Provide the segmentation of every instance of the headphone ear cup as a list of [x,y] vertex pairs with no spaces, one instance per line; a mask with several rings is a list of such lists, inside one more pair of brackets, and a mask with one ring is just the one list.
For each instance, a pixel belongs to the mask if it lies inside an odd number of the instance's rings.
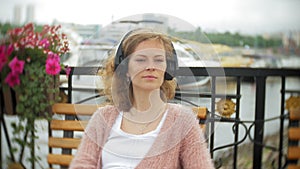
[[169,58],[167,58],[167,68],[164,76],[165,80],[171,80],[176,76],[176,72],[178,69],[178,60],[176,52],[174,47],[172,43],[173,51],[172,49],[173,54],[172,52],[173,57]]
[[170,73],[165,72],[164,79],[167,80],[172,80],[173,78],[174,77],[169,74]]
[[167,67],[166,71],[164,75],[164,79],[167,80],[172,80],[174,76],[174,66],[172,62],[174,61],[171,59],[167,59]]
[[123,57],[123,53],[121,47],[122,44],[120,44],[117,49],[116,54],[115,52],[114,65],[114,70],[115,72],[117,68],[121,63],[122,62],[124,55]]
[[125,59],[121,61],[122,62],[118,64],[117,69],[115,69],[115,74],[116,72],[119,77],[126,77],[126,73],[128,72],[128,59]]

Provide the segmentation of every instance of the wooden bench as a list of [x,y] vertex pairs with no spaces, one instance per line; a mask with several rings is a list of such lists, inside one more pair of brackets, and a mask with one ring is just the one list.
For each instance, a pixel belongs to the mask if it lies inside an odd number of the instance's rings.
[[207,117],[208,109],[205,107],[194,107],[192,108],[194,113],[197,117],[198,118],[200,127],[204,130],[205,130],[205,126],[206,126],[205,122]]
[[[50,168],[55,168],[56,166],[65,167],[67,168],[72,160],[78,146],[79,146],[81,139],[80,137],[76,137],[75,133],[82,135],[85,128],[88,122],[88,120],[77,119],[76,116],[85,116],[89,117],[95,112],[98,107],[97,105],[72,104],[64,103],[57,103],[52,106],[53,113],[57,116],[61,116],[59,119],[54,117],[50,122],[49,133],[49,141],[48,139],[49,153],[47,159]],[[199,119],[199,123],[202,128],[204,127],[207,112],[207,108],[201,107],[194,107],[193,110]],[[61,132],[58,134],[55,135],[55,132]],[[56,150],[54,153],[54,149]]]
[[289,144],[287,152],[287,158],[288,162],[287,169],[300,169],[300,147],[299,143],[300,139],[300,129],[299,125],[300,117],[300,110],[299,108],[297,109],[289,110],[289,121],[288,138]]
[[[71,150],[76,150],[79,144],[80,144],[81,138],[74,137],[74,132],[77,132],[79,134],[83,134],[84,129],[89,121],[87,120],[82,120],[75,118],[78,116],[90,116],[96,111],[97,107],[96,105],[73,104],[61,103],[57,103],[52,106],[52,110],[55,115],[61,116],[60,120],[54,117],[50,122],[50,128],[48,144],[49,148],[49,153],[47,158],[48,164],[52,167],[52,165],[58,165],[68,167],[73,157],[74,152]],[[55,132],[60,133],[55,136]],[[54,150],[57,150],[55,154]]]

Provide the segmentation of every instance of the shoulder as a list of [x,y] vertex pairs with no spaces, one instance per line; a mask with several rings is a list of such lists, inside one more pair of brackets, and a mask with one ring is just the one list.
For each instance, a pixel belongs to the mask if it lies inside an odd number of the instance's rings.
[[97,108],[97,109],[93,114],[90,120],[89,121],[89,126],[98,126],[99,128],[99,125],[111,126],[117,117],[119,112],[118,111],[116,107],[111,105],[107,105],[102,107]]
[[192,109],[186,106],[179,104],[174,104],[168,103],[167,116],[162,127],[158,136],[157,140],[159,140],[155,146],[156,146],[153,152],[157,154],[156,150],[157,151],[161,152],[161,149],[166,150],[166,151],[171,149],[175,147],[180,147],[181,143],[186,137],[190,137],[191,133],[190,131],[197,127],[198,123],[195,116],[192,111]]
[[169,113],[173,115],[177,118],[179,117],[182,118],[186,119],[185,118],[193,120],[196,120],[196,117],[194,113],[193,112],[192,107],[187,106],[180,104],[169,103],[168,105],[169,109]]
[[119,112],[115,106],[109,105],[104,105],[106,106],[102,106],[97,109],[94,113],[92,117],[92,119],[95,118],[102,118],[107,120],[114,117],[118,115]]
[[185,131],[184,134],[187,130],[188,132],[193,126],[197,126],[198,124],[197,118],[190,107],[179,104],[168,104],[168,112],[167,117],[165,121],[165,126],[164,130],[167,130],[167,128],[171,130],[180,132]]
[[182,111],[189,112],[191,113],[192,111],[192,107],[190,106],[188,106],[180,104],[172,103],[168,103],[169,108],[173,110],[178,110]]
[[[86,141],[87,139],[91,142],[98,144],[99,148],[100,147],[105,143],[105,141],[109,134],[112,126],[118,114],[118,113],[117,109],[112,106],[103,106],[105,107],[101,107],[97,108],[88,122],[87,126],[85,128],[85,133],[84,137]],[[85,125],[87,124],[83,124],[81,125]]]

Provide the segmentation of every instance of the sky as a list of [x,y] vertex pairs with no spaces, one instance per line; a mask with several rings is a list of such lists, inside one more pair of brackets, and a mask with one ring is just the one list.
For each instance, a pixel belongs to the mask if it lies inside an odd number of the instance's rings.
[[223,32],[227,31],[234,32],[238,32],[244,34],[255,34],[272,33],[294,31],[300,31],[300,0],[204,0],[186,0],[182,1],[154,0],[149,1],[137,0],[47,0],[0,0],[0,22],[10,22],[13,18],[13,10],[15,5],[20,5],[24,13],[23,15],[25,20],[25,10],[27,5],[31,4],[35,4],[35,22],[44,24],[46,23],[50,24],[55,19],[61,22],[71,22],[81,24],[101,24],[104,26],[109,24],[113,21],[129,16],[146,13],[158,13],[172,16],[188,22],[195,27],[199,27],[206,31],[214,31]]

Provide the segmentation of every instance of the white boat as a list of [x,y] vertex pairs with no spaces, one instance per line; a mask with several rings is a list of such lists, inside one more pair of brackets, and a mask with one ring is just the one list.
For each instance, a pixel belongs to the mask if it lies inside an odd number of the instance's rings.
[[[202,60],[189,48],[188,44],[186,44],[176,41],[178,42],[173,42],[174,48],[175,48],[178,59],[178,64],[179,68],[182,67],[219,67],[221,63],[211,60]],[[209,83],[211,78],[209,76],[187,76],[181,77],[177,77],[178,87],[181,90],[192,90],[197,89],[200,87]],[[192,71],[191,74],[192,75]]]

